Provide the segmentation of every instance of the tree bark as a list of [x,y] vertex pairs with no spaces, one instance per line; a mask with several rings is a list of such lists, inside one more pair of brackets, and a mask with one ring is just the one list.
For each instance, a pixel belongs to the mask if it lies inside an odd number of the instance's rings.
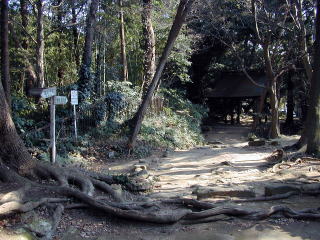
[[96,43],[96,63],[95,80],[95,94],[100,97],[101,97],[102,93],[101,75],[102,61],[102,53],[103,55],[102,48],[103,43],[102,41],[103,37],[100,35],[97,36],[98,41]]
[[156,72],[150,85],[147,92],[143,98],[142,102],[132,120],[131,129],[131,133],[128,142],[128,148],[131,149],[134,147],[139,131],[140,131],[142,122],[154,92],[157,86],[161,76],[170,53],[173,47],[175,41],[181,29],[187,15],[190,10],[194,0],[181,0],[179,4],[175,18],[168,37],[166,45],[164,49],[158,65]]
[[8,0],[1,0],[1,79],[4,91],[8,105],[11,106],[11,85],[9,67],[9,55],[8,34],[9,34],[8,27]]
[[[60,35],[60,37],[63,32],[63,14],[61,5],[63,0],[57,0],[56,5],[59,6],[57,10],[57,17],[56,15],[57,23],[56,23],[58,30],[59,28],[58,32]],[[65,71],[64,65],[59,64],[57,75],[57,76],[59,80],[59,85],[62,86],[64,85],[64,81]],[[58,49],[59,55],[62,55],[63,44],[62,41],[59,41],[58,44]]]
[[[307,40],[306,35],[305,21],[303,18],[303,12],[302,8],[303,4],[303,0],[295,0],[294,3],[296,7],[297,12],[298,34],[298,38],[300,51],[302,55],[302,62],[307,75],[308,83],[311,83],[312,79],[312,75],[313,71],[308,51]],[[296,143],[291,147],[294,148],[299,149],[303,147],[307,142],[307,137],[308,139],[306,125],[305,117],[304,119],[305,114],[303,114],[302,120],[304,123],[303,130],[300,138],[297,143]]]
[[[20,9],[21,23],[23,28],[26,29],[27,29],[29,21],[28,20],[28,11],[27,6],[28,8],[27,1],[25,0],[20,0]],[[25,33],[24,32],[23,37],[22,44],[21,44],[24,49],[28,49],[29,45],[27,39],[26,39],[27,37]]]
[[155,36],[152,23],[152,8],[153,8],[152,4],[153,4],[152,0],[143,0],[142,24],[143,24],[144,46],[144,64],[143,62],[144,70],[144,76],[143,83],[142,87],[143,95],[145,95],[152,80],[155,73],[156,66],[155,61],[156,61],[155,48]]
[[256,0],[251,0],[251,9],[255,24],[254,28],[258,41],[261,45],[263,49],[263,54],[265,69],[268,81],[268,90],[270,98],[271,112],[271,125],[269,133],[269,138],[275,138],[279,137],[280,133],[279,120],[279,113],[278,108],[279,104],[278,93],[277,82],[277,78],[274,72],[271,59],[270,53],[270,49],[271,37],[272,33],[270,29],[268,30],[266,35],[262,36],[259,31],[258,21],[257,17],[257,13]]
[[313,69],[312,68],[308,51],[306,31],[305,25],[305,21],[303,18],[303,9],[302,11],[303,4],[303,0],[296,0],[295,3],[297,11],[297,15],[299,26],[298,40],[299,42],[300,51],[302,55],[302,60],[306,73],[309,84],[311,82],[312,74]]
[[9,167],[23,174],[27,172],[32,166],[33,162],[31,156],[28,152],[23,142],[17,132],[14,124],[11,117],[9,106],[7,102],[4,90],[2,84],[0,86],[0,146],[1,144],[0,151],[0,159]]
[[122,80],[124,81],[128,81],[128,66],[126,54],[126,48],[125,33],[124,20],[124,16],[123,9],[122,0],[119,0],[120,14],[119,13],[120,25],[120,39],[121,55],[122,73]]
[[314,45],[314,67],[312,77],[310,95],[310,104],[307,117],[307,126],[306,124],[307,130],[307,153],[316,155],[318,158],[320,155],[320,62],[318,58],[320,54],[320,0],[317,0],[316,3],[317,11],[315,25],[316,37]]
[[44,71],[44,49],[45,45],[44,41],[44,37],[43,16],[44,5],[43,0],[37,0],[36,2],[37,16],[37,37],[36,42],[37,40],[36,49],[36,67],[37,83],[37,87],[43,88],[45,86]]
[[79,75],[79,80],[78,82],[79,86],[79,90],[84,93],[90,93],[92,86],[91,72],[92,54],[92,49],[94,38],[94,30],[96,19],[96,13],[98,8],[99,2],[98,0],[96,1],[92,1],[89,10],[86,21],[86,29],[85,42],[83,52],[82,62]]
[[268,40],[267,42],[263,44],[263,53],[265,64],[267,79],[268,77],[269,87],[270,102],[271,108],[271,126],[269,134],[270,138],[275,138],[279,137],[280,133],[279,120],[279,110],[278,112],[279,104],[279,100],[277,94],[277,89],[278,91],[277,84],[277,80],[274,73],[272,66],[270,54],[269,49],[269,45]]
[[[37,81],[37,77],[33,66],[29,61],[27,53],[29,49],[29,43],[27,34],[23,31],[23,38],[21,42],[21,48],[24,50],[25,54],[25,62],[24,66],[25,80],[25,91],[26,95],[28,95],[31,88],[33,88]],[[28,17],[29,13],[28,12],[28,5],[26,0],[20,0],[20,8],[21,22],[22,26],[24,29],[28,29],[29,20]],[[14,41],[19,41],[19,38]]]
[[78,30],[76,25],[77,21],[76,11],[75,4],[76,1],[74,0],[72,0],[71,5],[72,3],[72,23],[74,26],[72,28],[73,40],[74,54],[76,65],[79,69],[80,65],[80,58],[78,46]]

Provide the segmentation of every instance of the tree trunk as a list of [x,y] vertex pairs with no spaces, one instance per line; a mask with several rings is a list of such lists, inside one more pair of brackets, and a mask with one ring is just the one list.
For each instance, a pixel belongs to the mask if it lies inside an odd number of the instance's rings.
[[11,106],[11,84],[10,80],[9,63],[9,55],[8,34],[8,0],[1,0],[1,80],[8,105]]
[[101,88],[102,90],[101,77],[102,57],[102,46],[103,44],[102,39],[103,39],[101,35],[98,35],[97,38],[98,41],[96,43],[96,63],[95,80],[95,94],[100,97],[101,97],[102,93]]
[[90,94],[90,93],[92,89],[91,68],[92,58],[92,49],[94,37],[94,29],[96,18],[96,13],[98,8],[99,2],[100,1],[92,1],[87,15],[86,24],[86,29],[85,42],[83,52],[82,62],[79,75],[79,82],[78,80],[79,87],[81,92],[86,94],[86,95]]
[[155,73],[156,66],[155,63],[156,58],[155,53],[155,37],[152,22],[152,8],[153,8],[152,4],[153,4],[152,0],[143,0],[143,5],[142,22],[143,26],[144,44],[144,76],[142,88],[143,92],[143,96],[146,93]]
[[119,0],[120,14],[119,18],[120,20],[120,39],[121,55],[122,73],[122,80],[124,81],[128,81],[128,66],[126,54],[126,47],[125,36],[124,17],[122,6],[122,0]]
[[317,0],[316,4],[317,10],[315,26],[316,33],[316,37],[314,45],[314,66],[311,84],[310,97],[310,104],[308,112],[307,121],[307,153],[316,155],[318,158],[320,155],[320,62],[318,58],[320,54],[320,0]]
[[[306,35],[305,21],[303,18],[303,12],[302,8],[303,4],[303,0],[298,0],[294,2],[296,6],[298,19],[299,26],[299,30],[298,37],[300,51],[302,55],[302,60],[307,77],[308,81],[308,83],[311,83],[312,79],[312,73],[313,71],[308,51]],[[307,133],[305,117],[305,113],[303,112],[302,116],[302,120],[304,124],[303,130],[300,138],[298,142],[293,145],[292,148],[300,149],[301,148],[307,143],[307,137],[308,139]],[[307,104],[305,104],[302,108],[303,110],[307,109]]]
[[277,89],[278,91],[277,84],[277,80],[273,71],[270,54],[269,49],[269,43],[267,42],[263,44],[263,53],[265,64],[267,79],[268,77],[269,87],[270,102],[271,108],[271,126],[269,134],[270,138],[275,138],[279,137],[280,133],[279,120],[279,113],[278,109],[279,105],[279,100],[277,94]]
[[[27,6],[28,8],[27,1],[25,0],[20,0],[20,9],[21,23],[23,28],[26,29],[27,29],[28,25],[28,11]],[[21,44],[24,49],[28,49],[29,45],[27,39],[27,37],[25,33],[23,33],[23,37],[22,44]]]
[[271,139],[278,138],[280,134],[279,119],[279,100],[277,94],[277,83],[275,79],[273,79],[272,82],[271,89],[269,90],[270,94],[271,115],[271,126],[269,135]]
[[37,83],[37,87],[41,87],[42,89],[45,85],[44,74],[44,38],[43,17],[43,11],[44,5],[43,0],[38,0],[36,1],[37,15],[37,31],[36,58],[36,67]]
[[296,5],[298,19],[299,25],[299,29],[298,38],[300,51],[302,55],[302,60],[306,73],[309,84],[311,82],[312,74],[312,68],[308,51],[307,42],[306,30],[305,25],[305,20],[303,17],[303,9],[302,11],[303,4],[303,0],[296,0],[298,1],[294,1]]
[[33,162],[31,156],[28,152],[23,142],[17,133],[16,129],[11,117],[8,102],[7,104],[5,93],[2,84],[0,86],[0,146],[1,144],[0,153],[0,159],[9,167],[23,174],[27,172],[32,166]]
[[32,166],[33,161],[25,146],[23,142],[17,133],[15,126],[11,117],[9,104],[8,103],[8,98],[7,91],[10,91],[9,78],[9,66],[8,43],[8,5],[8,0],[2,0],[1,13],[1,30],[2,28],[1,41],[2,46],[1,71],[2,81],[0,84],[0,152],[0,159],[9,167],[23,174],[27,172]]
[[[28,95],[31,88],[33,88],[37,81],[37,77],[33,66],[29,61],[27,53],[28,53],[29,47],[29,43],[27,34],[23,31],[23,37],[21,43],[21,48],[24,50],[25,54],[25,63],[24,67],[25,81],[25,91],[26,95]],[[22,26],[24,29],[28,29],[29,20],[28,19],[28,14],[29,16],[28,9],[28,5],[26,0],[20,0],[20,8],[21,22]],[[19,42],[19,38],[14,41]]]
[[[63,14],[61,5],[63,0],[57,0],[56,5],[59,6],[57,10],[57,17],[56,15],[57,21],[57,28],[59,29],[58,32],[60,35],[61,36],[63,32]],[[65,70],[64,65],[60,64],[59,65],[57,75],[59,81],[59,85],[62,86],[64,85]],[[58,41],[58,52],[60,56],[62,55],[63,43],[62,41]]]
[[175,41],[180,31],[185,20],[186,16],[190,10],[194,0],[181,0],[179,4],[175,18],[169,34],[167,42],[161,57],[155,74],[146,94],[143,98],[142,102],[133,119],[132,118],[132,123],[130,127],[131,129],[131,134],[128,141],[128,148],[131,149],[134,147],[139,130],[140,132],[142,122],[148,107],[161,76],[166,63]]
[[73,40],[74,54],[76,66],[79,68],[80,66],[80,58],[78,46],[78,30],[76,25],[77,21],[76,11],[75,4],[76,1],[74,0],[72,0],[72,22],[73,26],[72,28]]

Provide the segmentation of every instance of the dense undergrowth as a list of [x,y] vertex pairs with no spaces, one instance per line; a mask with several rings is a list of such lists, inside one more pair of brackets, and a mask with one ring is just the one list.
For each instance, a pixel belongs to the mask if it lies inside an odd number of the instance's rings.
[[[57,106],[57,134],[58,161],[62,164],[70,164],[77,163],[86,164],[86,159],[92,157],[107,159],[128,157],[128,151],[125,145],[129,131],[124,123],[134,115],[140,101],[139,90],[131,88],[130,83],[111,83],[104,97],[94,97],[78,107],[78,119],[79,135],[76,142],[74,138],[72,109],[70,105]],[[146,116],[139,136],[138,143],[131,156],[136,158],[149,156],[154,150],[169,149],[183,149],[202,144],[203,140],[200,130],[200,125],[203,117],[207,115],[207,110],[202,106],[193,104],[186,98],[184,93],[176,90],[160,89],[155,97],[160,100],[160,106],[151,106]],[[33,99],[22,96],[14,96],[13,101],[13,119],[20,134],[34,156],[42,160],[49,161],[48,153],[50,141],[49,132],[49,105],[47,99],[37,102]]]

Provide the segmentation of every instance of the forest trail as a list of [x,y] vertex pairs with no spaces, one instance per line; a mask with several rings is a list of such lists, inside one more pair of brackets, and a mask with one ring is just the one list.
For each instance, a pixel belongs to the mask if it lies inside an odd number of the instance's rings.
[[152,156],[148,158],[124,163],[115,163],[110,169],[112,173],[122,173],[131,171],[133,165],[145,165],[150,173],[158,178],[157,186],[149,196],[155,198],[192,197],[192,193],[198,188],[221,186],[243,185],[254,186],[258,185],[257,188],[264,182],[274,178],[273,174],[266,174],[261,175],[262,171],[261,167],[268,162],[264,159],[274,151],[284,146],[292,144],[297,140],[298,136],[286,137],[277,140],[280,146],[273,146],[267,143],[265,146],[257,147],[249,147],[247,139],[251,127],[238,125],[234,126],[226,125],[215,125],[210,131],[205,133],[206,145],[192,149],[169,152],[167,157],[158,157]]
[[[195,199],[198,193],[198,199],[212,201],[232,199],[228,196],[215,196],[213,199],[202,193],[218,186],[223,189],[253,189],[257,196],[262,194],[266,185],[271,185],[291,182],[295,184],[305,183],[308,177],[316,176],[319,181],[319,172],[303,174],[304,166],[299,170],[295,169],[284,171],[280,174],[267,171],[265,158],[275,150],[293,143],[297,140],[297,136],[278,138],[279,146],[266,145],[261,147],[248,147],[247,136],[251,128],[244,126],[235,126],[217,125],[205,134],[208,145],[184,151],[176,151],[169,153],[167,157],[158,158],[152,157],[135,162],[135,164],[145,164],[150,172],[159,178],[155,190],[147,194],[149,198],[158,199],[180,197],[191,197]],[[277,239],[286,240],[320,240],[320,235],[317,230],[320,226],[320,222],[299,221],[291,219],[282,219],[272,218],[262,221],[250,221],[220,217],[218,222],[206,223],[189,226],[169,226],[162,228],[146,226],[134,226],[125,234],[115,235],[110,233],[105,239],[125,240],[134,239],[144,239],[191,240],[195,239],[200,240],[246,240],[250,239],[261,240]],[[297,209],[303,209],[307,207],[317,207],[318,199],[313,197],[302,197],[298,196],[276,201],[236,204],[240,206],[257,209],[266,209],[274,205],[285,205]],[[130,166],[126,164],[112,167],[116,171],[122,171]]]
[[[244,181],[248,180],[247,177],[248,173],[253,173],[257,172],[257,167],[265,162],[263,159],[269,155],[277,147],[262,147],[258,149],[247,147],[247,138],[250,128],[245,126],[218,125],[205,134],[207,145],[193,149],[184,151],[175,151],[166,158],[161,159],[159,164],[151,165],[154,170],[154,174],[160,178],[159,185],[161,185],[157,192],[152,194],[153,197],[189,197],[194,189],[200,187],[211,187],[223,184],[239,184]],[[235,175],[230,175],[231,170],[233,174],[237,173],[237,180]],[[245,177],[241,180],[241,175]]]
[[[132,161],[115,162],[112,166],[106,165],[111,173],[123,173],[132,171],[132,165],[146,165],[147,171],[158,179],[155,184],[153,191],[142,193],[141,197],[148,201],[180,197],[197,198],[203,201],[209,201],[221,206],[240,207],[244,209],[259,210],[265,210],[273,206],[284,205],[297,210],[319,207],[319,196],[293,196],[287,199],[271,201],[240,203],[229,201],[231,199],[237,199],[237,194],[242,194],[243,190],[247,194],[253,192],[258,196],[262,194],[265,186],[286,183],[301,184],[314,182],[319,183],[319,164],[313,163],[312,169],[307,165],[303,164],[275,172],[268,171],[266,156],[282,146],[273,146],[268,143],[264,146],[258,147],[248,147],[247,136],[250,128],[246,126],[235,126],[217,125],[205,134],[207,145],[188,150],[169,152],[167,156],[152,156],[148,158]],[[74,209],[65,212],[58,230],[58,239],[65,240],[85,239],[96,240],[222,240],[320,240],[320,222],[280,218],[276,216],[261,221],[247,220],[220,215],[215,217],[212,222],[186,225],[180,222],[170,225],[155,224],[126,220],[108,216],[99,211],[81,211]],[[278,139],[279,144],[283,146],[293,143],[298,138],[294,136]],[[218,187],[223,194],[213,196],[208,194],[213,188],[216,192]],[[177,207],[170,206],[165,211],[170,211]],[[235,196],[229,196],[233,189]],[[224,189],[227,194],[223,195]]]

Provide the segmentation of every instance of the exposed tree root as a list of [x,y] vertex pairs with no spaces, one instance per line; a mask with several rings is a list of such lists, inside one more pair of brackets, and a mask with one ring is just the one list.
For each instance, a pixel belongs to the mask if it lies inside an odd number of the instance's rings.
[[[221,202],[212,203],[199,201],[192,199],[172,199],[150,202],[134,202],[128,201],[109,185],[117,181],[110,176],[70,169],[65,169],[48,165],[38,165],[33,172],[33,177],[29,179],[20,176],[6,167],[0,166],[0,177],[3,182],[15,182],[24,183],[24,187],[0,197],[0,217],[15,213],[30,211],[44,204],[54,203],[55,209],[53,216],[53,224],[52,231],[44,236],[44,240],[52,238],[61,218],[64,209],[79,208],[92,208],[117,217],[138,221],[165,224],[171,224],[180,221],[188,224],[215,221],[226,219],[226,217],[237,217],[254,220],[259,220],[267,218],[273,215],[278,214],[283,217],[302,219],[320,220],[320,208],[316,209],[308,209],[301,211],[296,211],[285,206],[274,206],[267,210],[259,210],[247,209],[243,207],[225,206],[221,206]],[[248,199],[230,201],[234,203],[260,201],[267,201],[283,199],[299,194],[319,194],[316,188],[315,191],[307,192],[289,192],[285,194]],[[63,197],[64,198],[42,198],[36,201],[25,200],[26,193],[34,187],[45,190]],[[173,204],[181,207],[176,210],[163,210],[163,205]],[[37,181],[37,178],[45,179],[48,184]],[[65,207],[61,204],[65,202],[69,202]],[[94,190],[100,189],[98,193]]]
[[4,203],[0,205],[0,217],[2,217],[10,215],[16,213],[23,213],[31,211],[36,208],[44,204],[49,203],[59,203],[68,201],[66,199],[56,198],[41,198],[40,200],[36,201],[20,202],[22,201],[9,201]]
[[53,215],[52,220],[52,226],[51,230],[47,233],[46,234],[42,239],[43,240],[49,240],[53,239],[54,236],[57,228],[61,220],[63,212],[64,212],[64,206],[61,204],[59,204],[56,208]]
[[233,200],[232,202],[238,203],[247,202],[251,202],[268,201],[272,201],[277,200],[286,199],[292,196],[301,194],[303,193],[295,191],[291,191],[283,194],[279,194],[271,196],[265,196],[253,198],[245,199]]
[[296,156],[292,156],[288,161],[278,163],[272,166],[272,172],[276,172],[283,169],[288,169],[294,166],[295,166],[308,162],[315,162],[319,163],[320,161],[320,159],[311,157],[303,156],[298,157],[300,155]]
[[163,203],[170,204],[178,204],[183,205],[187,207],[190,207],[202,210],[207,209],[211,209],[216,207],[218,205],[211,203],[207,202],[203,202],[193,199],[171,199],[162,201]]

